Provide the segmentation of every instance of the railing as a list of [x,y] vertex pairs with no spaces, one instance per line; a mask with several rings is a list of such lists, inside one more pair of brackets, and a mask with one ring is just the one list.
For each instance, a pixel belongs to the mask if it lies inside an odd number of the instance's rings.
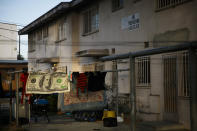
[[192,0],[156,0],[156,11],[157,11],[167,8],[172,7],[177,5],[182,4],[186,2],[190,1]]

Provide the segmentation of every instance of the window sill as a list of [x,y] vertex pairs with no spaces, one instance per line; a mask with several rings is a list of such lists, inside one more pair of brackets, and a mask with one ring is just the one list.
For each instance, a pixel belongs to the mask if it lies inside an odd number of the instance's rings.
[[123,6],[120,7],[112,10],[112,14],[113,13],[122,9],[123,9]]
[[191,2],[193,0],[185,0],[187,1],[182,1],[182,2],[169,5],[163,7],[157,8],[156,7],[155,12],[158,12],[169,9],[170,8],[175,8],[177,6],[184,4],[188,2]]
[[136,89],[150,89],[151,87],[151,85],[149,84],[147,85],[136,85]]
[[184,100],[190,100],[192,98],[189,96],[178,96],[179,99]]
[[83,33],[82,36],[86,36],[99,32],[99,30],[96,30],[91,32],[85,33]]
[[55,41],[55,43],[59,43],[68,39],[65,38],[60,40]]
[[28,52],[30,53],[35,52],[35,48],[34,50],[29,50]]

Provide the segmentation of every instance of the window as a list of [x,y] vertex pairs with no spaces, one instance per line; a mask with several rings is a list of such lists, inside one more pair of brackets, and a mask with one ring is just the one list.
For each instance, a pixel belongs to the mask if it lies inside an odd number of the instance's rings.
[[85,35],[89,33],[92,33],[98,31],[99,27],[99,18],[98,11],[98,7],[95,7],[91,8],[84,12],[83,16],[84,26],[83,34]]
[[40,40],[42,40],[42,30],[40,29],[37,33],[37,38],[38,42]]
[[112,0],[112,12],[119,10],[119,9],[123,8],[123,0]]
[[48,36],[48,26],[47,26],[43,28],[43,38],[49,37]]
[[29,38],[28,51],[31,52],[35,51],[35,45],[36,37],[35,33],[31,33],[33,34],[30,34]]
[[67,39],[66,38],[66,28],[67,22],[65,18],[64,21],[59,24],[58,31],[58,39],[59,41]]
[[156,0],[156,10],[160,10],[171,7],[181,4],[186,3],[184,2],[192,1],[190,0]]
[[150,80],[150,57],[140,57],[135,59],[137,60],[136,67],[137,70],[136,75],[137,80],[136,85],[139,86],[149,86],[151,81]]
[[181,52],[180,54],[179,52],[178,59],[179,57],[178,61],[179,69],[178,74],[179,72],[178,77],[179,77],[178,82],[178,92],[179,96],[188,97],[190,96],[190,84],[188,80],[188,71],[189,73],[188,68],[189,70],[188,63],[188,52]]

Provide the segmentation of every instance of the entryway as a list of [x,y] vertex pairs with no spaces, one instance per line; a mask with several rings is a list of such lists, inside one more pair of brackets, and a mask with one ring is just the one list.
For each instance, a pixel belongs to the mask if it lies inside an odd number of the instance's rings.
[[163,74],[164,82],[163,80],[164,88],[164,117],[163,115],[164,120],[169,121],[178,122],[178,118],[177,103],[177,56],[175,55],[166,55],[164,56],[163,57]]

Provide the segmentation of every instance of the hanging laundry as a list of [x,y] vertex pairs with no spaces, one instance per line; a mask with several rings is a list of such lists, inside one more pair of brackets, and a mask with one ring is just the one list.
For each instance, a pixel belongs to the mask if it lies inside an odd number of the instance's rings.
[[76,79],[77,80],[78,75],[79,77],[79,72],[73,72],[72,75],[72,81],[73,83]]
[[85,89],[87,94],[88,90],[88,84],[87,86],[88,82],[87,84],[87,78],[85,74],[86,73],[80,73],[78,77],[77,78],[77,96],[79,96],[79,88],[81,92],[84,93],[85,93]]
[[68,78],[71,83],[72,80],[72,74],[70,70],[69,73]]
[[90,72],[86,73],[88,77],[88,90],[91,91],[95,91],[104,90],[105,88],[105,80],[106,72]]
[[29,97],[29,104],[30,102],[30,94],[26,94],[26,85],[28,77],[28,73],[22,73],[20,77],[20,81],[23,82],[23,86],[22,89],[23,87],[22,91],[21,102],[21,104],[23,104],[24,96]]

